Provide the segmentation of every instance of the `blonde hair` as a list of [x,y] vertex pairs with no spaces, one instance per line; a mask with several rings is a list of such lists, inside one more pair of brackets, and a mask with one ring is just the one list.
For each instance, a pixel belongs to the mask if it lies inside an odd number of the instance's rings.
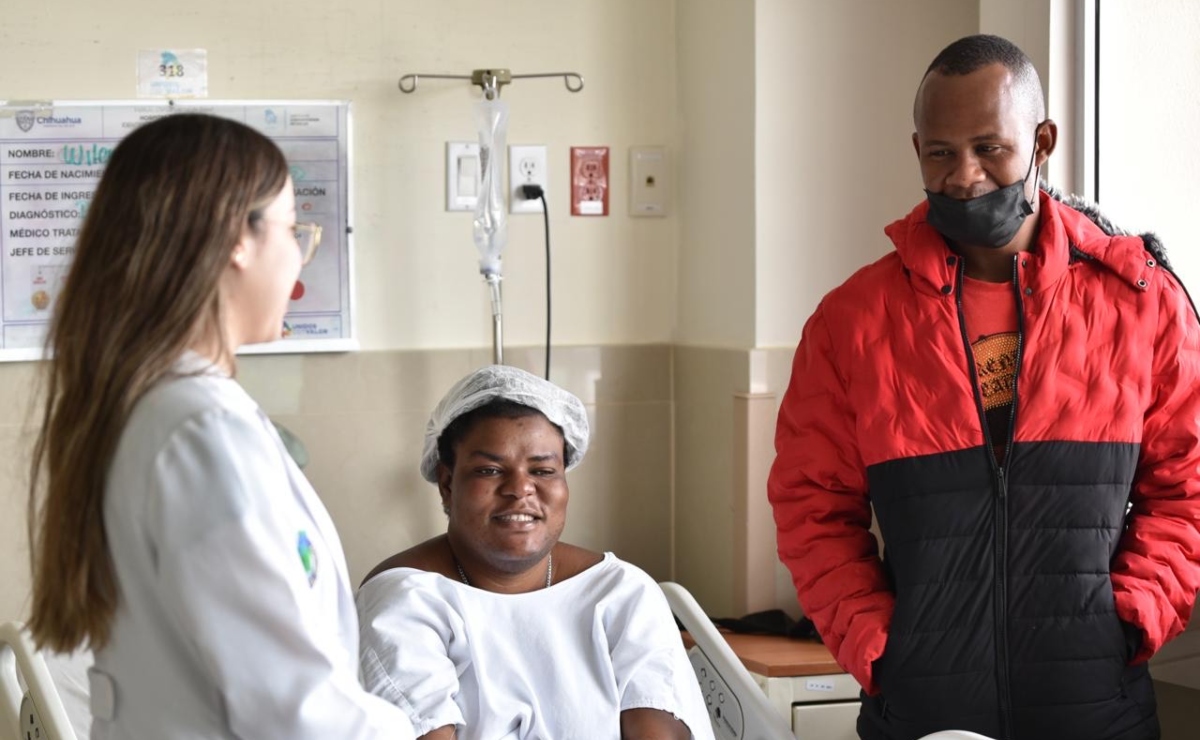
[[122,431],[135,404],[171,367],[184,350],[202,340],[216,340],[218,356],[232,364],[232,351],[223,333],[219,283],[233,248],[245,231],[259,229],[263,210],[284,188],[288,172],[284,156],[270,140],[247,126],[227,119],[201,114],[174,114],[139,127],[116,147],[97,188],[79,235],[73,262],[56,303],[46,343],[47,361],[43,363],[41,423],[31,462],[29,513],[33,591],[29,626],[36,644],[62,652],[85,644],[95,650],[107,644],[120,595],[103,516],[107,474]]

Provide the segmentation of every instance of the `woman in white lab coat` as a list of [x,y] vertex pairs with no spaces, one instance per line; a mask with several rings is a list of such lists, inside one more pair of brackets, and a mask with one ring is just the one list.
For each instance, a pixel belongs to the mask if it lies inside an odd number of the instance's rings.
[[316,226],[296,223],[294,196],[286,162],[275,144],[243,124],[203,114],[176,114],[145,124],[119,143],[106,167],[78,239],[74,260],[55,307],[47,345],[54,349],[44,376],[45,407],[32,467],[33,601],[29,627],[39,645],[62,651],[89,645],[97,654],[89,677],[94,738],[412,738],[412,728],[403,712],[362,690],[357,675],[357,619],[340,542],[326,510],[287,453],[269,420],[233,378],[238,346],[279,339],[290,292],[321,234]]

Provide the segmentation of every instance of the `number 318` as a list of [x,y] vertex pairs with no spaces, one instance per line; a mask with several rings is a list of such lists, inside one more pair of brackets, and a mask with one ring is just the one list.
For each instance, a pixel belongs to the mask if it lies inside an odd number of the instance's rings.
[[183,64],[163,64],[159,66],[160,76],[167,77],[182,77],[184,74]]

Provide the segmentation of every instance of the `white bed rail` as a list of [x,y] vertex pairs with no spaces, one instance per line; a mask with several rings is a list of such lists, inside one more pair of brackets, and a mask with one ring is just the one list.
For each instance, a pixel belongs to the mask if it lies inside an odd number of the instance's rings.
[[[44,740],[77,740],[58,693],[44,661],[20,621],[0,624],[0,740],[26,740],[31,737]],[[27,690],[22,687],[18,676],[23,680]]]

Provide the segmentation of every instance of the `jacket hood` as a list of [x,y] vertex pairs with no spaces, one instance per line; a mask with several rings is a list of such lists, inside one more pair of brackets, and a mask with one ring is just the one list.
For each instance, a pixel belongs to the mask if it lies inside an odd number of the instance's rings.
[[1172,269],[1165,247],[1154,232],[1145,232],[1138,234],[1126,231],[1115,225],[1100,209],[1098,205],[1075,194],[1065,194],[1057,188],[1043,181],[1039,181],[1040,189],[1048,194],[1051,198],[1084,215],[1104,233],[1110,236],[1137,236],[1141,238],[1147,251],[1165,268]]

